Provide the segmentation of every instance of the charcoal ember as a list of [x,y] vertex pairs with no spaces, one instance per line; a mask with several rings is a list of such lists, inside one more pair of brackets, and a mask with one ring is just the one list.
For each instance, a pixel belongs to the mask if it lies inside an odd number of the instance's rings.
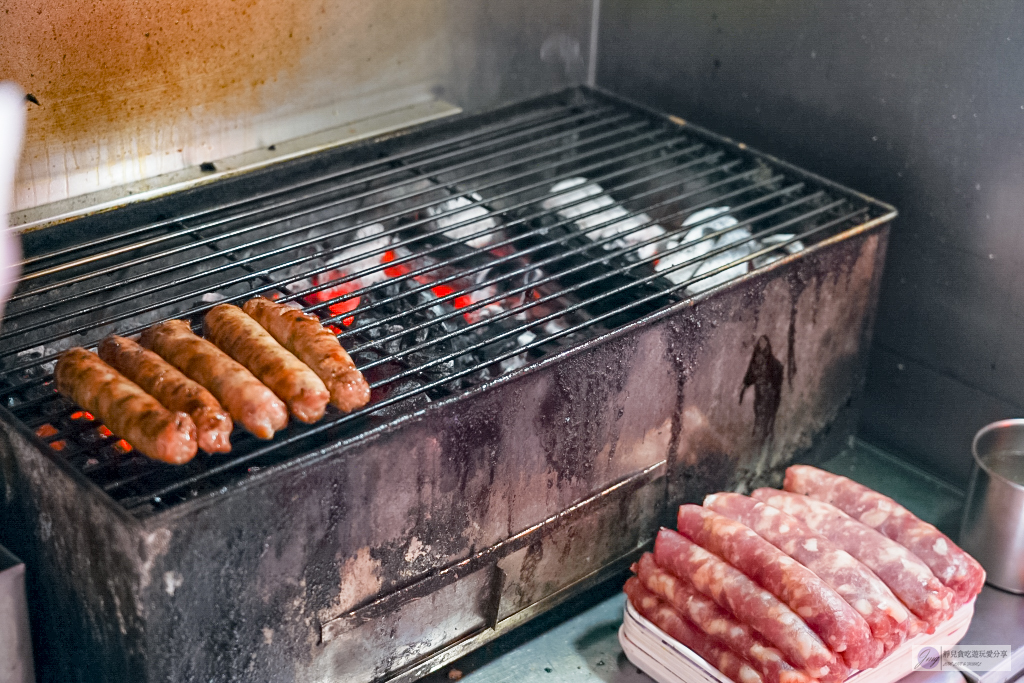
[[95,429],[90,429],[82,432],[76,436],[76,440],[80,443],[86,445],[90,445],[98,443],[105,440],[107,437]]

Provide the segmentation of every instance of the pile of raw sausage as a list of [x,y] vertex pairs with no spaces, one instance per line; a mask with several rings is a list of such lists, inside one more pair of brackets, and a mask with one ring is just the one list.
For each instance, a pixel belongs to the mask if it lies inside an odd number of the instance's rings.
[[98,347],[98,355],[77,347],[62,353],[55,368],[56,389],[102,420],[110,430],[148,457],[171,464],[183,464],[192,459],[200,448],[209,453],[231,451],[230,434],[236,421],[259,438],[268,439],[287,425],[289,413],[301,422],[312,423],[323,417],[328,403],[347,413],[369,402],[369,386],[335,336],[317,318],[292,307],[256,297],[240,308],[225,303],[212,308],[204,318],[204,338],[197,336],[183,319],[156,324],[143,332],[138,342],[118,336],[107,337]]
[[787,469],[783,490],[757,489],[750,497],[734,493],[708,495],[702,506],[682,505],[677,515],[678,532],[663,528],[658,534],[653,553],[646,553],[635,565],[624,589],[634,609],[738,683],[837,683],[853,672],[873,667],[908,638],[934,629],[980,592],[985,579],[983,567],[935,528],[890,499],[849,479],[800,464]]

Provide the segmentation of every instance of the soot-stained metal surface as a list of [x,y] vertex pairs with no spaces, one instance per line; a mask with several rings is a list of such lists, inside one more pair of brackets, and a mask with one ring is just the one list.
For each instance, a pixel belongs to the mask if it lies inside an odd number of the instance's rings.
[[1,541],[27,562],[40,674],[50,681],[405,681],[423,675],[552,605],[638,554],[680,502],[699,500],[706,492],[776,483],[783,467],[794,457],[808,458],[847,430],[847,416],[862,379],[891,212],[883,214],[695,297],[675,302],[466,392],[423,404],[423,408],[355,438],[332,443],[214,491],[139,515],[125,508],[74,467],[43,452],[30,431],[12,420],[0,421],[0,460],[3,488]]
[[[808,451],[859,387],[886,234],[882,228],[830,245],[718,291],[669,314],[450,407],[431,410],[417,420],[313,464],[140,522],[119,511],[40,455],[15,430],[5,427],[5,471],[7,512],[17,509],[25,526],[15,550],[32,563],[35,604],[66,604],[67,611],[36,613],[39,652],[55,665],[42,670],[50,680],[377,680],[400,672],[470,636],[500,632],[503,621],[647,542],[670,507],[713,490],[772,483],[793,453]],[[757,406],[747,377],[758,364],[794,368],[781,383],[771,433],[763,434]],[[788,341],[791,319],[796,329],[790,362]],[[764,338],[777,340],[766,363]]]

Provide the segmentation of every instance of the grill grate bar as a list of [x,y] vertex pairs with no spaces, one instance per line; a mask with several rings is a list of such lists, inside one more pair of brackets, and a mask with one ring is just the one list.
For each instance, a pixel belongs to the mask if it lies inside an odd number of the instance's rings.
[[[471,289],[479,289],[528,272],[565,259],[570,256],[587,252],[615,241],[624,235],[632,234],[652,225],[656,225],[658,221],[650,220],[631,229],[566,250],[552,256],[539,260],[512,272],[478,283]],[[544,284],[589,267],[588,263],[562,270],[553,271],[548,275],[534,281],[435,318],[433,324],[482,307],[501,298]],[[713,239],[739,227],[743,227],[823,195],[817,193],[749,219],[700,239],[682,244],[679,248],[686,248]],[[490,263],[465,270],[427,285],[423,285],[399,296],[405,296],[460,279],[463,275],[478,272],[490,268]],[[785,189],[769,194],[735,208],[736,211],[748,209],[760,203],[774,199],[802,188],[802,183],[798,183]],[[514,256],[526,255],[563,243],[563,239],[545,241],[517,252]],[[384,343],[401,335],[396,333],[350,349],[350,353],[356,353],[372,346]],[[691,193],[683,193],[672,198],[646,207],[641,211],[630,213],[629,217],[635,217],[658,206],[676,202]],[[623,254],[632,252],[648,245],[663,241],[664,237],[658,236],[638,243],[618,252]],[[754,186],[750,186],[719,197],[715,201],[733,197],[765,185],[769,180]],[[614,219],[597,224],[579,232],[585,234],[600,230],[623,219]],[[699,205],[671,213],[660,220],[669,220],[705,207]],[[465,288],[437,298],[437,303],[452,300],[471,291]],[[338,336],[343,339],[365,331],[367,327],[361,327],[345,331]],[[393,315],[377,321],[375,327],[400,319],[405,313]],[[408,309],[409,314],[433,306],[434,301]],[[693,223],[690,227],[697,227],[713,221],[714,216]],[[323,320],[324,324],[336,322],[346,315],[342,314]],[[404,329],[409,332],[421,329],[425,323]],[[371,305],[380,307],[394,298],[375,302]],[[673,253],[679,249],[666,249],[658,255]],[[783,176],[773,176],[770,181],[778,181]],[[320,305],[328,305],[334,301],[329,300]],[[311,310],[319,306],[311,306],[304,310]],[[433,271],[434,267],[422,269]]]
[[[337,236],[354,233],[367,224],[359,224],[261,253],[251,257],[241,258],[228,264],[202,271],[191,277],[180,278],[171,283],[145,290],[142,292],[157,291],[219,272],[235,269],[240,265],[251,263],[294,250],[299,247],[318,242],[326,236]],[[181,302],[202,294],[208,290],[205,288],[168,298],[156,304],[138,308],[83,325],[64,332],[60,338],[66,338],[79,334],[97,326],[109,324],[135,316],[141,313],[160,308],[169,304]],[[334,251],[345,251],[356,245],[387,235],[394,235],[413,227],[436,220],[440,217],[456,214],[471,206],[481,206],[485,202],[476,202],[459,208],[436,214],[432,217],[417,220],[402,226],[383,231],[369,238],[353,241],[335,248]],[[272,285],[254,288],[246,294],[191,309],[176,317],[196,315],[226,301],[235,300],[260,292],[281,287],[288,283],[286,278]],[[306,231],[313,227],[336,221],[338,218],[331,218],[308,226],[265,238],[245,246],[222,250],[216,254],[222,256],[230,254],[241,248],[246,248],[252,245],[279,240],[281,236]],[[231,282],[245,282],[253,280],[258,275],[264,275],[291,267],[316,258],[318,255],[312,255],[262,271],[258,271],[236,279]],[[27,326],[0,335],[0,340],[22,335],[26,331],[35,330],[55,321],[48,320],[43,323]],[[35,347],[36,343],[27,343],[20,346],[9,348],[0,354],[0,359],[12,356]],[[391,249],[430,239],[431,234],[426,234],[403,241],[392,244],[387,248]],[[574,170],[570,173],[585,172],[608,164],[609,160],[605,159]],[[48,361],[42,360],[9,367],[8,372],[39,366]],[[674,142],[667,141],[651,144],[639,149],[645,152],[654,151]],[[155,273],[151,272],[146,274],[120,281],[112,286],[118,286],[151,277]],[[676,156],[681,156],[698,150],[702,145],[692,145],[676,151]],[[637,154],[637,149],[631,152],[613,157],[612,161],[624,160]],[[532,189],[550,185],[552,180],[546,180],[526,186]],[[66,304],[86,296],[86,294],[78,294],[59,302]],[[716,153],[696,160],[692,163],[708,161],[722,153]],[[636,169],[633,167],[618,170],[610,176],[620,175]],[[314,269],[301,276],[295,276],[293,280],[302,279],[318,272]],[[191,265],[207,260],[208,255],[187,262]],[[379,253],[384,253],[387,249],[365,252],[362,257]],[[407,211],[398,211],[386,218],[392,218],[402,216]],[[139,332],[153,322],[144,326],[124,334],[133,334]],[[97,308],[109,308],[111,301],[107,300]],[[587,200],[582,199],[571,203],[566,203],[566,207],[575,205]],[[141,292],[132,292],[129,299],[138,298]],[[68,317],[72,318],[82,314],[78,309]],[[618,146],[609,146],[609,150],[602,148],[603,152],[611,151]],[[468,225],[480,218],[465,221]],[[435,204],[426,204],[419,208],[426,208]],[[320,270],[333,268],[335,264]],[[570,177],[568,173],[559,178]],[[190,249],[197,245],[191,244]],[[514,192],[499,197],[514,194]]]
[[[624,249],[616,250],[591,262],[578,264],[562,270],[554,270],[543,278],[435,317],[428,323],[423,323],[349,349],[351,354],[382,344],[406,334],[432,326],[459,315],[478,309],[512,295],[543,285],[556,282],[565,276],[618,256],[638,251],[644,247],[664,241],[665,237],[660,236],[641,241]],[[655,258],[663,257],[705,242],[710,242],[739,227],[744,227],[822,197],[823,192],[803,198],[707,234],[699,239],[683,243],[674,248],[661,251],[649,259],[642,259],[628,266],[624,266],[541,298],[525,306],[513,308],[486,319],[475,326],[484,326],[499,319],[526,309],[608,279],[612,276],[635,268]],[[460,290],[436,298],[436,302],[453,301],[463,295],[486,286],[499,283],[514,276],[563,260],[568,256],[584,253],[614,242],[626,234],[631,234],[651,225],[655,225],[657,221],[649,220],[627,231],[619,232],[586,245],[579,246],[522,267],[498,278],[483,282],[471,289]],[[388,361],[440,342],[446,338],[442,337],[423,345],[408,348],[361,367],[360,370],[367,370]],[[801,187],[801,182],[754,201],[742,205],[735,210],[748,209],[761,203],[789,194]],[[710,251],[700,256],[698,260],[724,252],[741,243],[737,241],[717,251]],[[693,209],[687,208],[667,215],[666,220],[692,213]],[[617,221],[612,220],[594,225],[581,232],[598,230]],[[377,322],[375,328],[394,321],[401,315],[396,314]],[[367,328],[359,328],[339,335],[342,339],[367,330]],[[714,216],[692,223],[693,227],[713,222]],[[409,309],[412,313],[436,304],[432,302]],[[345,315],[338,315],[333,318],[325,318],[325,324],[334,322]],[[557,243],[549,242],[543,248],[549,247]],[[813,214],[805,214],[804,220]],[[460,330],[457,334],[463,334],[466,330]],[[793,222],[779,224],[784,226]],[[474,329],[472,325],[467,330]],[[678,269],[674,267],[666,270]]]
[[[129,278],[123,278],[116,282],[76,293],[71,296],[9,313],[5,319],[9,321],[37,311],[60,306],[113,289],[122,288],[133,283],[191,267],[203,262],[230,255],[235,251],[252,248],[266,242],[278,241],[282,238],[294,234],[307,233],[310,229],[349,218],[388,205],[386,201],[367,207],[362,207],[358,210],[336,216],[276,234],[270,237],[238,245],[228,249],[222,249],[185,261]],[[184,244],[179,251],[189,251],[198,246],[213,245],[227,238],[269,226],[295,217],[294,213],[286,217],[277,218],[227,234],[218,235],[214,238],[197,243]],[[230,263],[165,284],[163,288],[171,287],[182,282],[206,276],[212,272],[232,269],[238,262]],[[133,261],[126,264],[120,264],[116,269],[120,269],[134,265],[142,265],[155,259],[171,255],[179,250],[173,252],[164,252]],[[326,236],[337,236],[354,232],[368,224],[362,223],[358,225],[316,237],[312,241],[322,239]],[[437,214],[431,219],[424,219],[413,224],[405,225],[402,229],[434,220],[438,217],[452,215],[465,210],[465,206],[445,212]],[[22,327],[12,333],[0,334],[0,340],[12,334],[19,334],[31,328]],[[278,251],[271,251],[247,261],[263,259],[278,253]],[[403,212],[397,212],[374,221],[387,220],[400,216]],[[620,130],[596,137],[587,142],[619,134]],[[447,198],[423,206],[422,208],[445,202]],[[292,249],[305,243],[289,244],[285,249]],[[67,282],[55,283],[54,288],[66,286]],[[183,230],[178,235],[193,233],[182,226]],[[42,290],[34,290],[26,294],[38,295]],[[685,147],[686,152],[695,150],[697,146]],[[99,306],[109,306],[112,302],[107,300]],[[494,185],[484,185],[477,189],[488,189]],[[398,229],[393,229],[389,234],[402,232]],[[79,315],[87,311],[79,309],[75,313]],[[141,292],[132,292],[131,297],[136,297]],[[608,152],[608,149],[603,148],[596,153]],[[375,190],[366,194],[376,194],[380,190]],[[348,248],[360,242],[349,243]],[[143,290],[148,293],[159,289]],[[421,193],[413,193],[406,196],[414,196]],[[346,198],[342,203],[348,202],[351,198]],[[324,207],[316,207],[317,212]],[[632,139],[623,144],[636,141]],[[427,191],[436,191],[435,187]],[[373,238],[368,238],[362,241],[368,241]],[[456,182],[465,180],[460,178]],[[532,172],[523,175],[532,175]],[[60,321],[56,319],[50,322]],[[478,202],[474,206],[482,203]]]
[[[417,373],[428,367],[444,363],[468,352],[485,347],[513,335],[521,334],[523,330],[562,316],[569,312],[586,306],[602,299],[641,285],[659,277],[661,274],[655,274],[607,291],[597,296],[586,299],[564,309],[527,323],[515,329],[491,336],[473,345],[436,358],[432,361],[410,368],[396,375],[370,385],[375,388],[390,384]],[[472,329],[481,329],[499,320],[511,317],[523,311],[605,279],[614,273],[600,275],[550,295],[508,310],[491,318],[471,325],[467,328],[434,340],[429,344],[420,345],[424,347],[441,343],[447,338],[451,338]],[[839,207],[846,201],[841,199],[774,226],[770,230],[758,234],[774,233],[812,217]],[[360,415],[372,413],[391,403],[386,401],[378,401],[360,411],[338,418],[334,424],[341,424]],[[689,280],[687,284],[709,277],[749,260],[744,258],[732,261],[721,268]],[[623,253],[642,248],[645,242],[641,242],[634,245],[610,252],[597,261],[611,260]],[[107,490],[113,490],[138,479],[134,474],[129,481],[118,480],[107,485]],[[622,272],[633,269],[657,257],[653,256],[639,262],[618,268],[615,272]],[[724,228],[706,236],[707,241],[735,229],[738,225]],[[704,256],[710,256],[727,251],[737,243],[733,243],[709,252]],[[667,254],[689,247],[694,243],[685,243],[662,253]],[[699,257],[675,265],[671,270],[679,269],[704,257]],[[748,223],[767,218],[779,211],[771,211],[752,219]],[[399,358],[417,350],[407,349],[394,355],[390,359]],[[484,365],[496,362],[495,358],[467,370],[470,374]],[[796,206],[824,193],[818,193],[794,202]],[[455,375],[439,380],[441,386],[452,381]],[[792,241],[813,234],[814,230],[794,237]],[[581,325],[580,329],[598,322],[596,318]],[[750,258],[756,258],[757,254],[771,252],[775,247],[762,250]],[[644,241],[649,243],[657,242],[656,238]],[[271,452],[262,448],[261,455]],[[510,355],[517,355],[522,350],[517,350]],[[373,364],[361,367],[365,371]],[[665,296],[662,292],[652,297]],[[849,214],[841,220],[848,220]],[[595,246],[600,246],[601,242],[596,242]]]
[[[142,259],[122,263],[16,294],[9,300],[16,301],[54,289],[101,276],[129,266],[141,264],[154,259],[175,254],[198,245],[190,244],[160,252]],[[275,216],[271,222],[281,222],[337,205],[350,202],[414,183],[417,179],[413,178],[352,195],[347,195],[342,200],[320,204],[308,209],[283,216]],[[184,230],[200,231],[227,224],[256,215],[261,215],[295,202],[291,201],[267,207],[260,207],[242,215],[233,215],[198,226],[185,226],[184,220],[178,219],[170,224],[181,226]],[[518,150],[537,146],[561,133],[541,140],[535,140],[489,155],[468,160],[445,168],[445,172],[481,163],[492,156],[503,156]],[[353,186],[365,184],[381,178],[407,172],[407,167],[398,166],[374,176],[356,179],[345,185],[333,186],[314,196],[333,194]],[[19,278],[22,282],[67,270],[80,264],[76,261],[42,271],[38,271]],[[601,138],[619,135],[626,130],[650,126],[650,122],[638,121],[633,124],[610,132]],[[611,125],[627,116],[621,114],[610,121],[599,121],[589,126],[581,126],[582,129]],[[548,156],[558,151],[547,150],[541,154],[523,158],[520,163],[525,163],[536,157]],[[236,232],[242,234],[264,227],[268,223],[259,223]],[[442,156],[447,157],[462,155],[461,149]],[[177,238],[182,233],[176,232],[166,236],[167,240]],[[92,257],[80,260],[84,265],[98,259]],[[220,240],[237,233],[219,234]],[[207,239],[197,244],[206,244]],[[414,196],[419,193],[412,193],[408,196]]]
[[[369,267],[325,284],[305,289],[277,300],[281,302],[293,301],[340,284],[356,280],[392,265],[412,262],[420,256],[448,249],[449,245],[441,245],[377,266]],[[553,239],[520,249],[515,252],[480,265],[461,270],[457,276],[451,276],[406,292],[401,296],[408,296],[455,279],[506,263],[548,247],[561,244],[565,239]],[[553,228],[569,226],[579,220],[598,215],[607,209],[603,207],[584,212],[571,219],[563,219],[549,226],[526,231],[488,246],[489,249],[514,245],[527,237],[537,236]],[[485,250],[473,248],[471,252],[458,256],[452,257],[389,279],[388,283],[404,281],[480,255]],[[674,182],[659,186],[632,196],[633,200],[676,185],[714,173],[727,171],[741,162],[731,161]],[[306,311],[344,301],[361,294],[381,289],[386,284],[376,283],[350,294],[326,300],[315,305],[304,307]],[[529,216],[503,226],[479,231],[465,236],[467,241],[499,231],[503,227],[519,225],[529,219],[541,216],[546,212],[537,212]],[[621,185],[612,186],[612,190],[620,190],[642,182],[648,182],[653,179],[688,166],[684,164],[662,174],[652,174],[639,181],[628,182]],[[739,182],[757,171],[750,171],[734,175],[701,189]],[[372,310],[393,301],[393,297],[369,304],[364,310]],[[642,211],[628,213],[629,218],[667,203],[667,201],[644,207]],[[585,198],[566,203],[564,207],[575,207],[589,200]],[[696,193],[691,192],[678,195],[672,199],[677,202]],[[332,264],[343,266],[358,260],[354,257]],[[469,219],[458,225],[471,225],[480,219]],[[406,246],[406,242],[389,245],[389,249]],[[690,163],[710,161],[713,154]],[[622,219],[614,219],[601,224],[607,226]],[[754,186],[750,186],[742,190],[747,191]]]
[[[275,449],[299,444],[304,440],[367,414],[409,399],[431,388],[441,387],[460,377],[472,374],[479,368],[468,368],[454,373],[425,386],[387,398],[365,408],[329,421],[324,421],[300,433],[288,436],[277,443],[264,446],[231,462],[224,462],[180,481],[161,488],[147,495],[125,498],[120,502],[129,510],[162,498],[181,489],[194,486],[210,478],[269,454]],[[502,355],[510,359],[525,350],[547,343],[553,338],[566,336],[591,326],[621,311],[609,311],[594,318],[541,339],[529,342]],[[699,281],[727,271],[739,264],[752,261],[777,249],[777,245],[772,245],[679,284],[675,284],[668,293],[680,290]],[[789,244],[851,221],[867,213],[867,208],[859,208],[780,244]],[[636,307],[664,296],[665,292],[659,292],[641,298],[627,304],[624,308]],[[547,321],[541,319],[531,322],[526,326],[535,326]],[[612,295],[617,292],[611,292],[594,297],[598,299]],[[627,289],[639,285],[642,281],[623,286]],[[550,314],[549,319],[560,316],[563,312]],[[504,358],[499,356],[487,363],[498,362]]]
[[[295,280],[301,279],[310,274],[319,272],[324,269],[307,270],[304,274],[252,289],[243,294],[223,299],[214,303],[196,307],[173,317],[188,317],[197,315],[206,311],[221,303],[236,302],[267,291],[278,289],[283,285]],[[105,325],[136,316],[141,313],[164,306],[170,302],[187,300],[201,293],[206,289],[200,289],[181,296],[167,299],[155,305],[146,307],[133,309],[127,312],[94,321],[89,325],[78,328],[64,334],[61,339],[71,336],[79,331],[83,331],[98,325]],[[307,261],[310,257],[290,262],[264,271],[257,271],[249,275],[222,283],[222,286],[249,281],[256,276],[261,276],[282,268]],[[448,245],[440,245],[392,262],[371,268],[360,273],[380,270],[387,265],[401,264],[415,257],[429,254],[446,249]],[[457,261],[458,257],[421,269],[392,279],[392,281],[400,281],[408,279],[418,272],[428,272],[448,265]],[[492,247],[511,245],[522,238],[539,234],[548,228],[538,228],[496,243]],[[44,365],[53,360],[45,357],[14,366],[8,371],[11,372],[34,368]],[[701,188],[701,191],[705,191],[710,187],[714,187],[739,181],[749,176],[757,171],[749,171],[744,173],[736,174],[714,184]],[[675,167],[670,171],[675,172],[693,165],[720,157],[722,153],[715,153]],[[574,219],[564,219],[556,223],[552,227],[568,225],[577,220],[599,213],[605,209],[596,209],[581,214]],[[299,295],[304,295],[351,280],[352,276],[335,280],[323,286],[310,288],[302,291]],[[641,164],[618,170],[605,176],[598,176],[599,179],[617,176],[643,167],[647,164]],[[416,241],[427,239],[431,235],[423,235],[419,237],[388,245],[387,250],[411,244]],[[139,333],[154,323],[149,323],[144,325],[132,327],[122,332],[123,337]],[[25,383],[8,387],[0,396],[5,396],[23,389],[34,382],[30,381]],[[498,259],[487,265],[490,267],[501,262],[507,261],[521,254],[527,254],[537,250],[528,248],[503,259]],[[708,170],[714,172],[727,170],[739,162],[734,160]],[[546,212],[537,212],[526,218],[519,219],[506,225],[511,226],[523,223],[530,217],[538,217]],[[26,348],[35,348],[27,344],[25,347],[19,348],[0,354],[0,358],[8,357]],[[359,290],[353,294],[364,294],[380,288],[377,284]],[[588,200],[584,198],[563,204],[564,208],[575,206]],[[693,151],[693,147],[689,147],[668,156],[672,157]],[[381,249],[364,253],[360,258],[369,255],[384,253],[387,249]],[[686,177],[679,182],[701,177],[704,172]],[[352,242],[336,249],[341,250],[350,249]],[[547,246],[557,244],[565,240],[552,240]],[[646,175],[644,180],[648,180],[661,174]],[[108,301],[100,308],[105,308],[116,302]],[[621,187],[626,188],[636,183],[623,183]],[[394,300],[394,298],[383,299],[381,303],[387,303]],[[464,224],[470,224],[479,219],[468,219]],[[528,206],[533,202],[523,202],[520,206]],[[283,297],[280,301],[286,301],[295,297]],[[755,189],[755,186],[750,186],[744,190]],[[481,232],[492,232],[500,228],[495,229]],[[312,306],[304,310],[311,310],[316,307]],[[552,181],[546,181],[541,185],[546,185]],[[331,305],[332,301],[320,305]],[[357,229],[347,227],[346,231]],[[268,254],[263,254],[259,258],[264,258]],[[715,199],[726,198],[732,194]],[[132,296],[139,296],[139,291]],[[339,264],[333,264],[328,267],[333,267]],[[652,208],[646,206],[644,210]],[[515,204],[513,208],[520,207]],[[290,246],[285,249],[294,248]],[[149,291],[144,289],[143,293]],[[334,318],[329,321],[334,322]],[[1,334],[0,339],[4,339]],[[461,224],[455,224],[456,227]]]
[[[169,218],[116,226],[113,234],[27,258],[25,275],[0,333],[0,400],[42,443],[55,443],[49,454],[81,472],[130,513],[140,517],[246,479],[255,471],[295,466],[340,441],[347,442],[420,411],[432,401],[449,402],[522,367],[561,355],[706,290],[857,225],[864,216],[881,215],[869,200],[709,135],[588,90],[517,105],[504,111],[427,126],[371,144],[342,148],[281,166],[276,187],[271,169],[252,176],[256,191],[239,198],[241,183],[227,183],[218,199],[198,208],[171,197],[160,201]],[[203,313],[221,303],[239,303],[259,293],[316,314],[340,336],[373,390],[370,404],[347,415],[332,408],[315,426],[293,422],[268,443],[236,428],[230,455],[202,455],[177,468],[148,460],[52,389],[52,354],[72,344],[92,347],[109,333],[132,335],[164,319],[187,318],[197,327]],[[131,220],[131,210],[110,217]]]
[[[165,251],[119,264],[19,293],[11,298],[9,302],[15,302],[50,291],[115,272],[129,267],[143,265],[154,260],[193,250],[197,247],[208,245],[290,220],[300,216],[350,202],[422,180],[418,177],[409,180],[346,197],[341,200],[320,205],[303,212],[270,218],[264,221],[226,233],[222,233],[194,242],[187,243]],[[248,248],[292,234],[308,231],[313,228],[351,218],[356,215],[387,206],[392,200],[382,202],[308,224],[280,234],[240,245],[234,249]],[[78,293],[73,296],[35,307],[31,310],[65,304],[76,299],[110,290],[152,276],[152,272],[142,276],[112,283]],[[160,273],[183,269],[221,256],[221,252],[213,252],[161,270]],[[651,135],[643,133],[632,138],[595,150],[590,150],[581,156],[595,156],[609,151],[616,146],[626,146]],[[410,210],[415,210],[429,207],[434,203],[427,203],[382,217],[380,221],[395,218]],[[557,153],[567,148],[556,148],[523,160],[527,161]],[[599,139],[621,135],[623,128],[595,138]],[[461,182],[490,173],[486,171],[461,178],[457,182]],[[188,228],[182,224],[182,231],[174,235],[178,237],[200,228]],[[408,193],[407,197],[438,190],[430,188],[421,192]],[[536,168],[522,175],[533,175],[539,172]],[[640,128],[645,124],[639,123],[626,129]]]
[[[712,240],[734,230],[734,225],[714,232],[692,242],[683,243],[630,265],[620,267],[608,273],[604,273],[517,307],[511,308],[461,330],[431,340],[430,344],[422,344],[401,350],[380,361],[363,365],[360,370],[366,370],[394,359],[400,358],[427,347],[435,345],[469,330],[488,326],[501,319],[511,317],[528,309],[582,289],[589,285],[596,284],[614,275],[621,274],[660,257],[686,249],[698,243]],[[712,256],[727,252],[738,244],[746,243],[766,234],[772,234],[788,226],[838,207],[846,200],[841,200],[811,211],[798,218],[773,226],[770,230],[707,252],[696,259],[682,262],[665,270],[670,272]],[[613,251],[597,259],[593,263],[601,263],[659,241],[659,238],[651,238],[625,248]],[[371,386],[379,386],[392,383],[423,369],[450,359],[446,356],[429,363],[420,365]],[[553,281],[572,273],[589,267],[592,263],[577,266],[547,277],[545,281]],[[523,331],[518,328],[512,331],[489,337],[480,344],[480,348],[493,343],[509,335]],[[643,284],[644,280],[639,280],[635,283],[630,283],[618,289],[611,290],[597,298],[597,300],[619,293],[638,284]],[[573,304],[560,311],[560,316],[596,301],[588,300],[584,303]],[[774,211],[745,222],[747,225],[778,212]],[[599,246],[614,241],[612,237],[594,243]],[[659,278],[664,273],[654,273],[647,281]],[[468,349],[460,349],[452,358],[462,355]],[[732,263],[732,267],[744,261],[737,260]],[[352,351],[357,352],[363,349],[358,347]],[[795,205],[804,202],[802,200],[793,204]],[[406,331],[412,331],[417,328],[410,328]],[[502,297],[494,297],[496,301]],[[532,322],[524,327],[532,326]]]
[[[569,111],[569,107],[562,107],[532,111],[499,123],[481,126],[466,133],[416,147],[367,162],[348,167],[336,172],[318,176],[295,183],[282,183],[271,191],[251,195],[241,200],[226,203],[173,218],[149,223],[140,227],[92,240],[87,246],[95,246],[133,237],[148,232],[173,225],[180,221],[191,220],[283,195],[327,181],[421,154],[425,154],[498,131],[513,128],[517,125],[541,119],[555,111]],[[82,249],[83,245],[76,245],[25,258],[22,263],[23,267],[77,253]],[[562,120],[570,121],[584,116],[597,115],[610,110],[609,106],[590,107],[586,112]],[[123,248],[111,252],[111,256],[126,252]],[[134,244],[131,249],[150,241],[146,240]],[[66,268],[71,264],[61,264]]]

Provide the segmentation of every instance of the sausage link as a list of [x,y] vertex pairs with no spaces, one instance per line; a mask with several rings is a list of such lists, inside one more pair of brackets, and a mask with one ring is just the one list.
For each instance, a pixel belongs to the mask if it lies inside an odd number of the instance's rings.
[[304,423],[313,423],[323,417],[330,395],[324,384],[311,369],[281,345],[257,322],[238,307],[228,304],[221,304],[210,310],[204,318],[205,336],[247,368],[285,402],[293,416]]
[[955,592],[958,606],[968,602],[980,593],[985,580],[985,572],[979,563],[934,526],[920,519],[895,501],[846,477],[836,475],[814,467],[801,465],[789,467],[786,472],[784,490],[807,495],[835,506],[855,519],[873,528],[907,548],[926,564],[940,581]]
[[155,352],[189,377],[209,390],[229,412],[233,419],[259,438],[271,439],[275,431],[286,427],[288,419],[287,406],[248,370],[210,342],[195,335],[186,321],[172,320],[150,327],[142,333],[140,340],[142,346]]
[[665,633],[684,645],[735,683],[764,683],[763,679],[746,660],[717,643],[706,634],[699,631],[686,620],[674,609],[645,588],[636,577],[632,577],[625,583],[624,590],[635,609]]
[[86,410],[92,412],[114,433],[123,438],[137,450],[151,459],[177,465],[190,461],[197,452],[196,426],[185,412],[171,412],[141,388],[95,355],[79,347],[66,350],[59,358],[55,370],[57,390]]
[[317,318],[292,307],[272,302],[259,296],[243,304],[243,310],[252,317],[282,345],[310,367],[324,383],[330,393],[331,404],[345,413],[366,405],[371,397],[369,385],[348,354],[331,331],[323,327]]
[[230,436],[233,426],[231,418],[212,394],[198,383],[190,379],[154,352],[144,348],[132,340],[112,335],[101,342],[98,349],[99,357],[137,384],[169,410],[188,414],[197,427],[198,447],[209,453],[231,451]]
[[849,516],[830,504],[794,493],[765,488],[753,491],[752,497],[796,517],[856,558],[874,572],[913,613],[929,624],[929,633],[940,623],[950,618],[954,610],[955,594],[938,580],[927,566],[903,546]]
[[703,503],[705,507],[744,524],[785,553],[805,566],[829,585],[862,616],[870,628],[873,638],[882,644],[886,655],[906,640],[911,614],[882,581],[861,562],[791,515],[746,496],[735,493],[719,493],[708,496]]
[[691,622],[694,626],[751,663],[759,672],[766,683],[809,683],[813,680],[787,663],[782,653],[770,645],[749,626],[740,622],[686,582],[659,567],[651,553],[645,553],[635,566],[634,570],[645,588],[673,607]]
[[881,661],[882,647],[872,639],[867,623],[843,598],[810,570],[763,539],[746,525],[697,505],[684,505],[679,508],[677,518],[679,531],[704,549],[719,556],[785,603],[807,623],[830,649],[841,655],[848,666],[855,670],[869,668]]
[[827,681],[842,681],[848,675],[848,669],[841,659],[830,650],[796,613],[770,593],[759,586],[741,572],[717,556],[705,550],[674,531],[662,528],[656,538],[654,553],[657,564],[678,577],[688,581],[699,591],[712,599],[721,607],[756,630],[770,643],[782,652],[790,663],[811,677]]

